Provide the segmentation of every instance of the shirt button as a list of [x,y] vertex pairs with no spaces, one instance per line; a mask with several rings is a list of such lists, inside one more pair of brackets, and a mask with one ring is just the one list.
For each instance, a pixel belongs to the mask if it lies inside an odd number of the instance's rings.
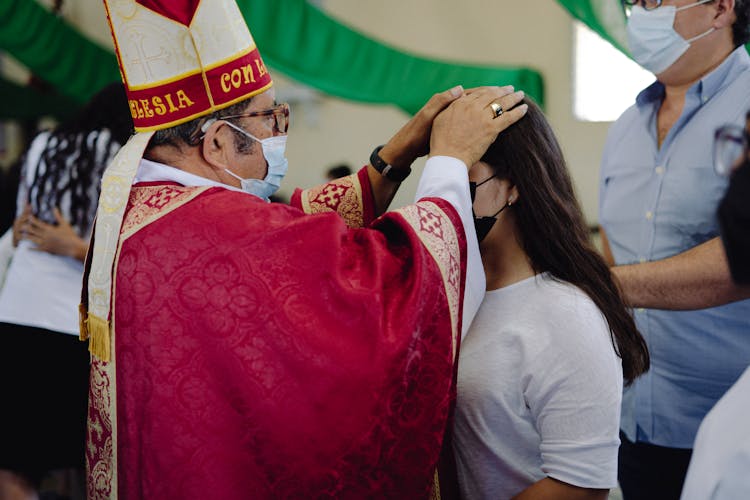
[[665,169],[663,166],[659,166],[657,167],[656,167],[655,171],[657,175],[663,175]]
[[653,217],[653,212],[649,211],[645,214],[647,220],[651,220]]

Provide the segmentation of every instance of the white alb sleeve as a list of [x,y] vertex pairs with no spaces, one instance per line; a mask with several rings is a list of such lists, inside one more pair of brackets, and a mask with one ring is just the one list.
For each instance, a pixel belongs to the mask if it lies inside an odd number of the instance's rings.
[[415,198],[415,202],[427,197],[435,197],[443,199],[450,203],[456,210],[462,222],[467,242],[467,265],[466,280],[463,304],[462,329],[462,338],[464,337],[484,297],[486,286],[486,281],[478,245],[474,223],[468,181],[468,171],[466,166],[462,161],[452,157],[442,156],[428,158],[418,185]]

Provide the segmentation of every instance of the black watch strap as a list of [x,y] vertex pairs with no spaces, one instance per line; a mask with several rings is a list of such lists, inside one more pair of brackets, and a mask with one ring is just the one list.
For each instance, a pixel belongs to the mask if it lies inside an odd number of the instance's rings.
[[382,175],[388,179],[395,182],[401,182],[411,174],[411,167],[395,169],[391,165],[387,164],[379,155],[380,150],[385,146],[381,145],[374,149],[370,157],[370,164]]

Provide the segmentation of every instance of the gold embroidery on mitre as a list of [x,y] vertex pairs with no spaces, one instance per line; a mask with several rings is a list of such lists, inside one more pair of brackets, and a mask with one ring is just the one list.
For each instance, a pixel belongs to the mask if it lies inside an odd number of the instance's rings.
[[364,224],[364,205],[361,186],[357,172],[348,176],[336,179],[326,184],[302,191],[301,196],[302,208],[305,213],[310,214],[333,211],[338,213],[350,228],[361,228]]
[[[228,106],[265,91],[273,84],[257,49],[249,29],[235,0],[215,0],[197,3],[189,25],[185,19],[175,17],[128,0],[128,8],[121,7],[120,0],[104,0],[117,54],[126,88],[136,131],[142,132],[174,126]],[[209,74],[223,65],[233,65],[219,75]],[[215,81],[221,82],[221,88],[217,87]],[[247,57],[254,52],[256,57]]]

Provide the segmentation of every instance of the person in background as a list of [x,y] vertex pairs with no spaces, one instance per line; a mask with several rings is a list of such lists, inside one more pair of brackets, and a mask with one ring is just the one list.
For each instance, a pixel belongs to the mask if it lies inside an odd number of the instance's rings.
[[341,164],[330,167],[326,172],[326,181],[332,181],[339,178],[345,177],[352,174],[352,168],[347,164]]
[[[682,494],[682,500],[732,500],[750,497],[750,427],[747,423],[747,417],[750,412],[750,367],[744,373],[708,414],[700,426]],[[750,285],[750,148],[750,111],[746,117],[745,129],[732,125],[724,126],[716,131],[714,151],[717,170],[720,174],[731,175],[729,187],[719,206],[718,214],[721,227],[721,235],[734,281],[739,285]]]
[[628,305],[633,307],[637,326],[647,342],[651,356],[651,370],[624,391],[621,426],[623,434],[619,460],[619,480],[625,499],[677,499],[680,493],[696,433],[701,420],[750,363],[750,344],[747,340],[747,319],[750,315],[750,290],[732,282],[719,233],[716,207],[727,186],[727,180],[715,173],[711,156],[711,133],[724,123],[744,124],[744,112],[750,105],[750,58],[744,46],[750,35],[750,0],[626,0],[628,45],[635,60],[656,75],[657,80],[638,95],[635,103],[612,125],[605,146],[601,168],[599,217],[604,249]]
[[530,101],[526,116],[501,134],[468,173],[476,196],[474,204],[476,230],[487,281],[487,292],[460,351],[454,445],[463,499],[563,499],[606,498],[608,489],[616,486],[619,416],[623,379],[629,384],[649,368],[648,350],[620,296],[607,265],[588,239],[588,232],[559,146],[541,110]]
[[731,173],[730,185],[719,206],[718,215],[721,231],[721,235],[731,274],[735,283],[739,285],[750,285],[750,201],[750,168],[748,168],[748,142],[750,142],[750,111],[746,118],[746,125],[744,130],[740,127],[729,125],[717,130],[715,136],[715,161],[718,171],[723,174]]
[[22,474],[37,488],[45,474],[54,469],[83,468],[89,365],[89,355],[78,339],[77,305],[88,239],[96,211],[102,173],[115,154],[132,133],[133,124],[130,118],[123,84],[119,83],[106,87],[94,96],[75,118],[35,137],[24,157],[17,200],[18,216],[12,228],[15,248],[0,295],[0,381],[3,397],[0,419],[0,468]]

